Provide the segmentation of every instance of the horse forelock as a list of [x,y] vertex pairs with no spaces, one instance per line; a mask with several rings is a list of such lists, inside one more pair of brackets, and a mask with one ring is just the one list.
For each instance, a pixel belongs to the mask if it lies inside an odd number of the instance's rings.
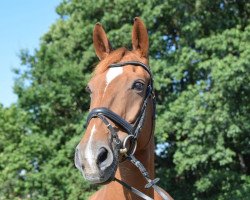
[[100,61],[100,62],[96,67],[94,71],[94,74],[99,74],[104,72],[108,69],[111,64],[119,62],[124,57],[128,51],[125,47],[121,47],[123,48],[120,48],[111,52],[104,60]]
[[120,48],[115,50],[110,53],[105,59],[100,61],[95,68],[93,72],[93,76],[94,75],[100,74],[108,70],[109,66],[112,64],[120,62],[128,61],[130,60],[144,62],[142,63],[148,64],[147,60],[144,59],[137,55],[136,51],[132,50],[132,51],[129,50],[124,47],[122,47]]

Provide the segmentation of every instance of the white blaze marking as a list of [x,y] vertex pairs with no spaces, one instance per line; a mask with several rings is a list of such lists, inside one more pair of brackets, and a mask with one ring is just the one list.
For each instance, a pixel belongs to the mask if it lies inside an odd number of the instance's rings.
[[89,140],[87,144],[85,156],[90,165],[90,166],[94,164],[95,162],[92,150],[92,148],[91,148],[93,144],[92,145],[93,136],[96,130],[95,126],[95,124],[92,128],[90,135],[90,136]]
[[115,68],[110,68],[107,73],[106,76],[106,86],[104,92],[104,94],[108,86],[112,81],[114,79],[118,76],[123,73],[123,68],[121,67],[113,67]]

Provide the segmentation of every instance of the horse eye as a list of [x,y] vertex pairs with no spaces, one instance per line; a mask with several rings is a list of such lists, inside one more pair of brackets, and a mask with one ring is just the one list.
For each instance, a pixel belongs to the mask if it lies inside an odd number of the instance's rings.
[[87,85],[85,89],[86,92],[91,94],[92,92],[89,86]]
[[132,89],[134,89],[138,91],[143,91],[144,87],[144,83],[140,82],[135,82],[132,87]]

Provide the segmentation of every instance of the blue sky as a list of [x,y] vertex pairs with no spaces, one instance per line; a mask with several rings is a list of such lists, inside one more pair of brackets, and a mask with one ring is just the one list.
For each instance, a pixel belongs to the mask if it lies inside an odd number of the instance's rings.
[[21,49],[29,49],[30,52],[33,52],[35,48],[39,48],[40,37],[49,30],[50,25],[56,21],[59,18],[55,11],[56,6],[62,1],[60,0],[1,0],[0,3],[0,101],[4,106],[8,106],[12,103],[14,103],[17,99],[13,92],[13,88],[15,75],[12,71],[13,68],[20,68],[20,60],[18,56]]

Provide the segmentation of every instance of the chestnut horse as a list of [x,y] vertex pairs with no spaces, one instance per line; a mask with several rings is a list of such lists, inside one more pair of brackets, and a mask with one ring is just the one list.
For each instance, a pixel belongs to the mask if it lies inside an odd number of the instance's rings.
[[103,199],[108,200],[139,199],[172,199],[168,193],[155,185],[158,179],[154,179],[154,138],[153,134],[154,130],[154,100],[152,75],[148,66],[148,50],[149,44],[147,31],[142,21],[138,17],[134,19],[132,34],[132,52],[123,47],[116,50],[112,50],[110,43],[100,22],[96,24],[93,33],[93,41],[96,54],[100,60],[86,89],[89,91],[91,99],[90,112],[88,118],[86,131],[76,149],[75,156],[75,165],[82,173],[86,180],[95,184],[105,184],[102,188],[89,198],[93,200],[99,200]]

